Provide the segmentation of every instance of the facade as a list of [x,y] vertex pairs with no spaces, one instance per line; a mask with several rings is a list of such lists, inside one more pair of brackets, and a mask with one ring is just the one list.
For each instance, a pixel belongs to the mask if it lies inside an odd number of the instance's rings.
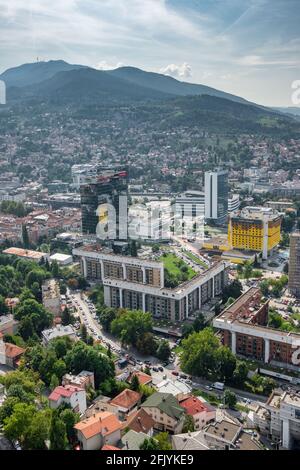
[[94,373],[89,371],[82,371],[77,375],[69,374],[65,374],[62,378],[62,385],[71,385],[73,386],[82,388],[87,389],[90,387],[95,388],[94,379]]
[[141,395],[137,392],[130,389],[125,389],[118,395],[111,400],[110,404],[118,408],[119,416],[120,420],[124,420],[127,415],[136,411],[141,399]]
[[289,278],[288,287],[291,293],[300,299],[300,231],[296,231],[290,235],[290,245],[289,268]]
[[279,244],[281,237],[280,233],[281,223],[281,217],[278,212],[274,211],[270,208],[253,207],[248,206],[240,211],[236,211],[229,215],[228,232],[228,243],[231,248],[243,250],[251,250],[262,253],[262,258],[266,260],[271,251]]
[[91,281],[104,283],[104,301],[107,306],[117,308],[140,309],[158,318],[166,318],[176,321],[184,320],[197,311],[208,301],[221,294],[223,289],[228,284],[227,273],[227,264],[223,262],[216,263],[202,273],[197,274],[194,278],[172,289],[164,287],[164,266],[162,262],[126,256],[116,255],[110,250],[97,245],[90,245],[74,249],[73,254],[81,258],[82,275]]
[[63,386],[57,386],[48,397],[49,401],[50,407],[54,409],[58,408],[60,405],[65,404],[69,405],[75,412],[82,414],[84,413],[87,407],[86,400],[86,392],[84,389],[70,385]]
[[104,445],[113,446],[117,446],[121,438],[121,434],[122,424],[115,415],[109,412],[101,412],[92,415],[92,416],[81,421],[74,426],[81,449],[86,450],[100,450]]
[[61,316],[61,301],[59,283],[54,279],[48,279],[43,283],[42,288],[42,298],[43,306],[55,316]]
[[109,231],[107,234],[107,238],[120,240],[123,237],[119,231],[120,199],[121,196],[127,196],[127,191],[128,187],[127,180],[127,171],[123,168],[112,168],[98,167],[97,174],[85,179],[84,184],[80,185],[80,190],[82,217],[82,234],[87,235],[96,236],[98,223],[102,228],[107,227],[107,222],[109,214],[109,205],[114,207],[116,220],[116,233],[113,237]]
[[217,317],[213,321],[213,325],[221,334],[223,344],[231,348],[233,354],[243,356],[267,363],[271,362],[279,366],[293,369],[298,367],[300,363],[300,334],[292,332],[282,331],[268,327],[268,314],[269,302],[264,299],[259,288],[252,287],[228,307]]
[[228,212],[230,213],[235,211],[239,209],[240,203],[240,201],[239,194],[232,194],[228,199]]
[[180,405],[186,410],[186,414],[191,416],[193,418],[195,429],[195,431],[202,429],[211,422],[215,421],[216,417],[216,410],[210,405],[206,402],[202,402],[199,398],[194,396],[191,396],[181,401],[180,400]]
[[67,255],[62,253],[56,253],[50,256],[50,262],[56,261],[59,265],[64,266],[71,264],[73,261],[73,259],[71,255]]
[[172,394],[162,393],[156,392],[147,399],[141,406],[144,411],[151,416],[155,423],[154,428],[160,431],[169,432],[175,434],[181,432],[183,427],[185,416],[185,412],[184,408],[180,406],[176,398]]
[[14,368],[18,367],[21,358],[25,352],[25,349],[22,348],[13,344],[4,342],[2,334],[0,334],[0,365],[6,365],[12,368]]
[[228,211],[228,173],[229,172],[225,171],[218,170],[213,172],[205,172],[205,219],[213,221],[218,224],[221,223],[221,224],[225,222],[227,217]]
[[299,447],[300,441],[300,392],[280,392],[275,390],[271,395],[265,405],[258,406],[253,415],[255,426],[259,429],[260,433],[277,442],[283,449],[291,449],[295,447]]

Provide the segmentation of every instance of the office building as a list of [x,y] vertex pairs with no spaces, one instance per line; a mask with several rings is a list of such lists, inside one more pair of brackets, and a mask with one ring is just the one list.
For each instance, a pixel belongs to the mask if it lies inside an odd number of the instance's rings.
[[268,327],[268,321],[269,301],[264,299],[259,288],[252,287],[228,307],[217,317],[213,321],[213,325],[221,334],[222,343],[232,349],[233,354],[268,363],[272,363],[277,366],[298,370],[300,362],[300,334],[295,332],[285,331]]
[[130,309],[141,309],[150,313],[157,318],[168,318],[174,321],[180,321],[187,318],[202,307],[208,301],[221,294],[223,289],[227,284],[227,266],[225,262],[214,263],[210,268],[187,281],[174,288],[165,288],[164,283],[164,267],[163,262],[114,254],[109,248],[95,244],[80,247],[73,250],[73,255],[78,256],[81,261],[82,274],[89,280],[103,284],[105,304],[110,307],[122,307]]
[[279,244],[280,240],[281,217],[279,213],[270,208],[254,207],[248,206],[241,210],[236,211],[229,215],[228,230],[228,244],[232,249],[245,250],[251,250],[262,253],[262,258],[266,259],[275,247]]
[[291,293],[300,299],[300,231],[296,231],[290,235],[290,245],[289,268],[289,280],[288,287]]
[[205,216],[206,220],[211,221],[217,224],[223,224],[226,220],[228,212],[228,172],[219,170],[218,171],[210,172],[205,172]]
[[[85,235],[90,235],[94,237],[100,233],[98,228],[102,227],[102,232],[107,240],[113,240],[118,241],[124,237],[127,238],[127,234],[121,235],[119,228],[119,216],[127,217],[127,212],[124,214],[120,214],[120,196],[127,196],[127,172],[124,168],[110,167],[98,167],[97,174],[85,179],[84,183],[80,186],[80,190],[82,217],[82,233]],[[113,206],[115,213],[115,223],[116,221],[115,231],[111,232],[112,224],[108,224],[108,220],[112,221],[112,216],[108,208]],[[108,228],[110,230],[105,234]]]

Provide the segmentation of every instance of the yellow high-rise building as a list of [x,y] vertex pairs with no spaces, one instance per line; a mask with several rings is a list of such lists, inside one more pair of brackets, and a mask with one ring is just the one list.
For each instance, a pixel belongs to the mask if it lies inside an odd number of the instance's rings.
[[229,215],[228,232],[228,241],[229,245],[232,249],[247,250],[262,252],[263,259],[267,259],[269,252],[279,244],[281,237],[280,233],[281,225],[281,217],[278,212],[271,209],[272,208],[254,207],[248,206],[241,210],[236,211]]

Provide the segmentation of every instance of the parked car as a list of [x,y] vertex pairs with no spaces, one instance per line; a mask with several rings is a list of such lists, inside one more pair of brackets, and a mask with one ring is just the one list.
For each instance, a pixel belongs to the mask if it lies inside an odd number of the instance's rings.
[[172,371],[172,373],[171,371],[172,375],[177,376],[179,376],[179,373],[176,371]]
[[164,370],[162,366],[159,366],[158,369],[160,372],[163,372]]

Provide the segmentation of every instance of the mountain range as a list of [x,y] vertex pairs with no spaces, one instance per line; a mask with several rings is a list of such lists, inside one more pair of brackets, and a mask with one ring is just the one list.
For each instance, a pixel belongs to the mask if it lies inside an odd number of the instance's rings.
[[299,118],[295,109],[291,110],[267,108],[248,101],[240,97],[207,86],[179,81],[169,76],[145,71],[132,67],[121,67],[114,70],[104,71],[80,65],[73,65],[61,60],[42,62],[26,64],[6,70],[0,77],[6,83],[8,105],[31,103],[30,105],[45,103],[53,110],[66,107],[89,119],[92,115],[103,116],[101,112],[105,107],[107,115],[119,116],[122,105],[126,110],[126,119],[134,125],[142,121],[153,122],[159,128],[174,126],[199,126],[215,133],[258,133],[266,135],[299,136]]
[[23,65],[9,69],[0,75],[0,79],[6,83],[8,100],[21,100],[30,98],[59,100],[64,102],[71,101],[89,102],[118,100],[131,101],[152,99],[157,100],[172,98],[179,96],[202,95],[210,95],[245,104],[251,104],[246,100],[242,98],[207,86],[183,82],[162,74],[144,71],[134,67],[121,67],[114,70],[106,71],[98,70],[80,65],[73,65],[61,60],[45,62],[39,62]]

